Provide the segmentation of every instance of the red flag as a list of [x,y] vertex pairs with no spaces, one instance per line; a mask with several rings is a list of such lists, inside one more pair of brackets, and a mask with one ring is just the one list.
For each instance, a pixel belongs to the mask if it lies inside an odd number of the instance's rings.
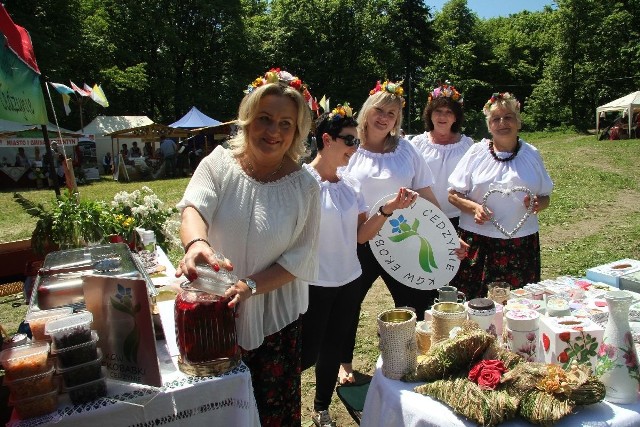
[[28,32],[22,27],[15,24],[2,4],[0,4],[0,30],[7,40],[7,44],[16,55],[20,58],[32,69],[37,73],[41,74],[36,61],[32,43]]
[[92,91],[86,91],[86,90],[79,87],[74,83],[71,81],[70,81],[72,89],[80,95],[83,96],[90,96],[91,92]]

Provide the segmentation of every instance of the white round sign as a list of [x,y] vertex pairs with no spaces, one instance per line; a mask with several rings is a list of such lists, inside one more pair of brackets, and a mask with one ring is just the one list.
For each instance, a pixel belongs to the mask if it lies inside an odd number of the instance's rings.
[[[394,279],[411,288],[427,290],[435,289],[447,285],[457,272],[460,262],[455,252],[459,245],[459,241],[455,228],[444,213],[432,203],[421,197],[417,197],[416,202],[408,208],[395,210],[392,216],[387,219],[378,234],[369,241],[373,253],[379,263]],[[382,198],[372,209],[369,215],[375,215],[379,207],[397,195],[393,194]]]

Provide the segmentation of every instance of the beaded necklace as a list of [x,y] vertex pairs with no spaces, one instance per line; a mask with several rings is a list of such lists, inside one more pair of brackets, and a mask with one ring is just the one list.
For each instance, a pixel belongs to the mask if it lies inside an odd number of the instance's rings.
[[490,140],[489,143],[489,150],[492,156],[496,161],[501,162],[506,162],[510,161],[514,159],[518,153],[521,145],[519,139],[516,146],[514,152],[509,155],[509,156],[505,158],[501,158],[496,155],[494,148],[494,144],[492,140]]

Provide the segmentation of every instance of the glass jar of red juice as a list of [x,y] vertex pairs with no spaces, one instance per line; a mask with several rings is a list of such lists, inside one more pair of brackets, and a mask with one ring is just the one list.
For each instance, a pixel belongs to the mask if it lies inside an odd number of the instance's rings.
[[[224,296],[224,290],[229,287],[231,283],[221,283],[220,277],[207,266],[198,266],[198,278],[192,282],[186,282],[181,285],[182,290],[177,296],[175,302],[175,318],[176,338],[179,350],[178,365],[180,370],[186,374],[200,376],[219,375],[232,369],[240,363],[240,351],[236,338],[235,309],[228,306],[230,299]],[[222,282],[232,280],[227,277],[222,277]]]

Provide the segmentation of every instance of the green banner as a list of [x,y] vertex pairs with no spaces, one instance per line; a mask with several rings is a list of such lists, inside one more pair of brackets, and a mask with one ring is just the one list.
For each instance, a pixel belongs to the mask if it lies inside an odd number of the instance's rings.
[[27,124],[46,124],[48,120],[43,94],[38,75],[23,62],[3,43],[0,47],[0,119]]

